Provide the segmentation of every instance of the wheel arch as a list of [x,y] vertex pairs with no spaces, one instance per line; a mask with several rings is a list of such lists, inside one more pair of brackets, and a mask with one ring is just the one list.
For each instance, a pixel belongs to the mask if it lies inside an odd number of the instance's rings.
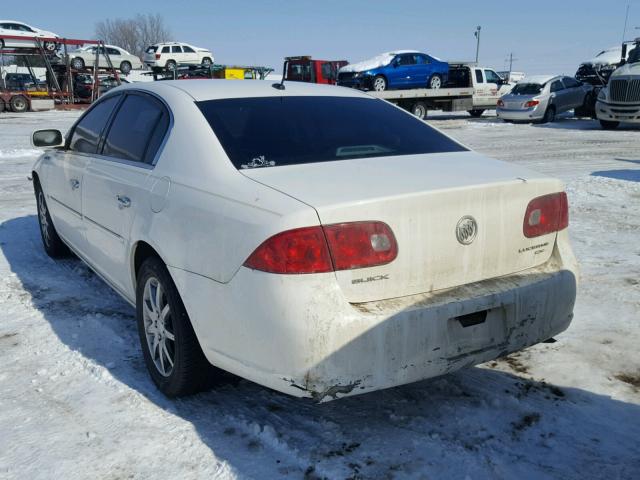
[[155,257],[162,261],[167,266],[167,262],[162,257],[160,253],[150,244],[143,240],[139,240],[134,243],[131,254],[131,268],[132,284],[134,288],[136,288],[138,273],[144,261],[151,257]]

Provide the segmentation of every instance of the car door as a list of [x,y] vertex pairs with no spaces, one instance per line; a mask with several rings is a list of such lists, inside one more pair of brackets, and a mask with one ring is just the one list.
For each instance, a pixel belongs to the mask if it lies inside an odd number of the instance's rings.
[[45,155],[43,165],[43,189],[46,196],[47,204],[57,231],[73,248],[81,254],[86,253],[86,241],[82,213],[82,197],[84,177],[87,165],[92,155],[96,153],[101,136],[118,101],[117,97],[109,97],[94,104],[90,110],[85,113],[71,130],[64,149],[55,150]]
[[571,109],[571,101],[567,90],[561,80],[557,79],[552,82],[550,86],[550,93],[552,101],[551,103],[556,107],[556,113],[560,113]]
[[[111,61],[112,66],[115,68],[119,68],[122,61],[122,56],[120,51],[114,48],[106,47],[105,49]],[[103,62],[105,68],[109,66],[106,55],[102,54],[101,57],[101,67]]]
[[416,64],[415,73],[414,77],[416,81],[414,85],[418,88],[424,88],[427,86],[430,79],[434,71],[431,59],[427,55],[421,54],[415,54]]
[[487,94],[485,98],[487,105],[495,107],[500,96],[500,88],[502,84],[502,81],[498,74],[493,70],[489,69],[484,69],[485,82],[485,86]]
[[416,74],[416,59],[414,54],[408,53],[404,54],[401,54],[396,57],[395,66],[393,69],[393,82],[397,88],[403,88],[411,85],[415,82],[414,78]]
[[130,247],[130,229],[137,215],[150,215],[151,208],[148,196],[152,180],[150,176],[155,159],[169,126],[170,117],[167,109],[162,102],[147,93],[128,91],[118,108],[99,148],[100,154],[92,159],[86,169],[84,182],[83,209],[89,258],[94,267],[118,290],[131,298],[132,288],[128,255]]
[[562,81],[564,85],[569,99],[571,103],[571,108],[575,108],[583,105],[584,103],[585,92],[583,88],[581,83],[574,79],[570,77],[563,77]]
[[485,81],[483,69],[479,68],[475,68],[473,71],[474,86],[473,103],[474,107],[481,106],[485,106],[487,101],[486,99],[490,94],[489,90]]
[[187,45],[182,45],[183,54],[182,52],[182,54],[184,59],[183,62],[185,63],[196,64],[200,63],[200,59],[199,56],[195,50],[191,47]]
[[177,45],[173,45],[172,47],[171,45],[171,57],[179,64],[183,63],[187,63],[181,46]]

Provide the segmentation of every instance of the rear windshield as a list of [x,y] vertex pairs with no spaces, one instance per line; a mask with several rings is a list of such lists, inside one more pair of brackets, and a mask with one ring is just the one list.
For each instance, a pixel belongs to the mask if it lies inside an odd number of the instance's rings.
[[148,53],[155,53],[157,51],[158,47],[156,46],[148,46],[145,52]]
[[533,95],[541,93],[545,85],[536,84],[532,83],[517,83],[511,91],[512,94],[521,95]]
[[198,106],[209,123],[235,167],[239,169],[289,165],[370,157],[465,151],[466,149],[425,123],[405,113],[383,100],[347,97],[334,97],[292,96],[228,99],[197,102]]

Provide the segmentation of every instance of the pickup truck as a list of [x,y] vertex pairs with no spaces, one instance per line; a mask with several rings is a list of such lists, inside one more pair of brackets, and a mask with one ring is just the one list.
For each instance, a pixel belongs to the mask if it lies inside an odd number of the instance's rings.
[[390,101],[411,112],[419,118],[426,118],[428,110],[455,111],[467,111],[472,117],[480,117],[485,110],[495,109],[498,99],[513,88],[492,69],[478,66],[471,63],[455,63],[449,62],[448,80],[442,89],[429,89],[425,88],[402,90],[370,91],[370,95]]

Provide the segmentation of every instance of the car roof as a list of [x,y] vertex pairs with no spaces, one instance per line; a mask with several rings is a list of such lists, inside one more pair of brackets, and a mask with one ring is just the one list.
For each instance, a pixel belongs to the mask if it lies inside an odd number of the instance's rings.
[[159,82],[138,82],[120,88],[125,89],[133,89],[157,94],[161,96],[167,87],[178,89],[192,97],[196,101],[201,101],[221,99],[263,97],[302,96],[333,96],[346,97],[373,98],[360,91],[349,88],[300,82],[284,81],[284,91],[273,87],[276,82],[267,80],[252,80],[232,81],[221,79],[204,79],[191,81],[179,80],[171,80]]
[[536,75],[527,77],[517,83],[526,84],[538,84],[543,85],[547,83],[552,80],[560,79],[563,77],[560,75]]

